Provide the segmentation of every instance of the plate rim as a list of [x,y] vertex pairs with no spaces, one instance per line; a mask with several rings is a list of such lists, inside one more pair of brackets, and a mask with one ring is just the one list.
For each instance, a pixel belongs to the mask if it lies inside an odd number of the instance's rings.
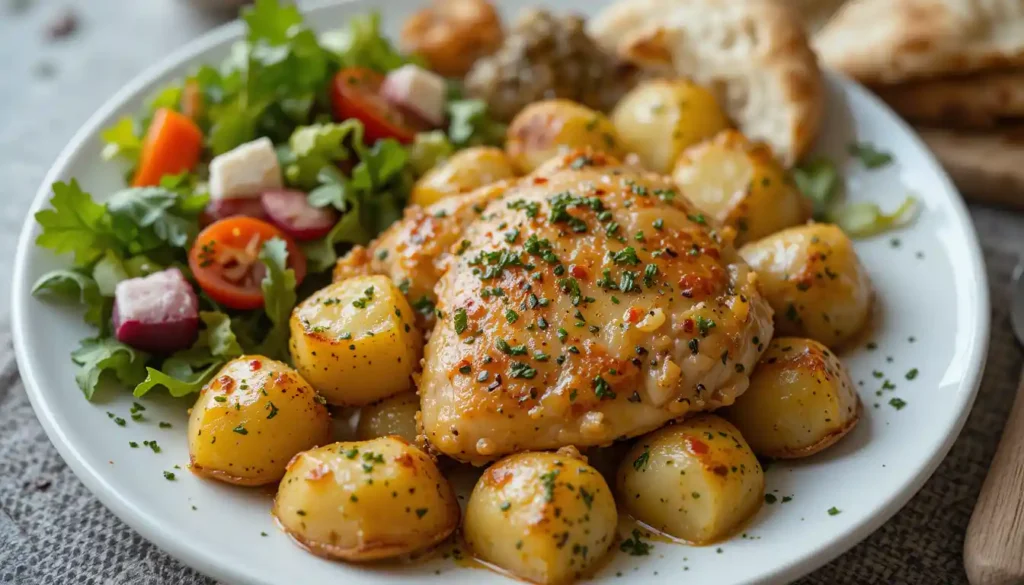
[[[209,576],[234,583],[265,583],[240,568],[217,562],[217,552],[190,546],[174,539],[143,510],[119,496],[100,470],[88,464],[55,421],[34,372],[27,368],[27,343],[22,332],[27,318],[18,310],[32,300],[28,280],[28,249],[33,246],[34,214],[46,204],[53,183],[87,142],[97,136],[105,120],[125,103],[159,81],[171,70],[197,58],[218,45],[238,39],[245,30],[237,18],[200,35],[143,70],[110,97],[85,122],[62,150],[47,172],[32,201],[18,237],[11,284],[11,334],[20,376],[31,405],[49,440],[75,475],[104,506],[135,531],[179,561]],[[985,259],[975,227],[962,197],[943,168],[915,131],[876,96],[855,81],[833,71],[824,70],[823,74],[847,93],[853,93],[885,112],[890,122],[906,133],[911,143],[919,149],[945,191],[951,194],[950,203],[953,214],[970,247],[971,267],[976,297],[975,333],[964,352],[970,363],[960,382],[960,414],[941,445],[900,490],[890,495],[886,505],[850,528],[845,535],[831,540],[799,560],[758,576],[748,583],[768,583],[796,579],[827,564],[852,548],[887,522],[910,501],[932,476],[958,438],[974,404],[987,362],[991,323],[990,299]],[[360,0],[315,0],[299,8],[306,17]]]

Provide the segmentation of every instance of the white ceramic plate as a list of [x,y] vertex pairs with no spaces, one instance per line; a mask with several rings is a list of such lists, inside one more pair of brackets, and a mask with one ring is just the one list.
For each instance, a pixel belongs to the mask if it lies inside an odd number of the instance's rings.
[[[986,275],[977,239],[961,199],[937,163],[907,127],[865,90],[849,81],[829,77],[829,105],[818,150],[843,163],[851,199],[875,201],[892,210],[910,190],[924,203],[919,220],[897,233],[857,243],[857,250],[877,287],[878,313],[872,334],[845,357],[865,404],[865,417],[850,436],[821,456],[798,462],[771,464],[766,485],[778,502],[764,506],[741,535],[716,546],[699,548],[656,542],[651,557],[633,557],[618,553],[595,579],[614,583],[619,574],[649,583],[676,583],[684,571],[688,583],[730,584],[780,582],[796,578],[829,561],[871,533],[910,499],[946,455],[969,412],[982,372],[989,327]],[[263,584],[394,583],[400,575],[415,583],[502,583],[505,577],[441,559],[411,567],[363,567],[325,561],[300,550],[275,528],[269,513],[270,494],[200,480],[183,469],[187,462],[185,401],[147,399],[144,423],[127,417],[133,399],[127,392],[101,391],[95,403],[86,402],[74,382],[74,368],[68,356],[78,339],[92,334],[75,311],[32,299],[29,288],[39,276],[64,262],[32,244],[39,231],[30,217],[21,235],[13,284],[13,326],[19,366],[35,411],[54,444],[79,477],[114,513],[153,542],[200,571],[232,583]],[[236,23],[216,31],[156,65],[114,97],[79,132],[50,171],[33,204],[33,213],[46,204],[51,182],[76,177],[88,191],[106,194],[122,186],[118,168],[100,162],[99,131],[123,114],[136,111],[154,88],[202,62],[219,63],[242,30]],[[895,155],[896,165],[870,172],[846,156],[846,145],[854,140],[871,142]],[[341,26],[351,15],[370,9],[369,0],[310,9],[307,20],[322,30]],[[371,4],[382,12],[386,28],[392,35],[417,1],[392,0]],[[593,12],[596,4],[588,0],[548,0],[544,3],[559,11]],[[163,449],[158,455],[140,444],[155,439]],[[107,411],[129,419],[126,428],[115,425]],[[899,412],[887,403],[895,396],[907,402]],[[508,17],[519,2],[501,1]],[[875,396],[887,379],[897,387]],[[165,480],[164,470],[176,471],[176,481]],[[905,379],[911,367],[920,371],[912,381]],[[158,421],[172,422],[172,428],[159,428]]]

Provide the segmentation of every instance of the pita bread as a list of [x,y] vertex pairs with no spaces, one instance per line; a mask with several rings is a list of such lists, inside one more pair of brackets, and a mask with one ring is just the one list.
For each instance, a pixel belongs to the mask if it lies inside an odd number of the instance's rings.
[[1001,68],[1024,66],[1024,0],[850,0],[815,37],[814,42],[823,63],[868,84],[889,84],[948,75],[961,75]]
[[842,5],[847,0],[777,0],[780,2],[787,4],[804,22],[809,32],[813,33],[823,28],[826,24]]
[[902,84],[877,86],[875,90],[894,110],[909,120],[929,125],[960,128],[979,129],[991,128],[1009,118],[1024,117],[1024,69],[912,82]]
[[799,17],[787,7],[771,0],[618,0],[589,23],[589,32],[603,48],[640,67],[648,75],[687,77],[712,90],[733,120],[747,137],[769,143],[778,157],[788,164],[794,163],[810,148],[817,134],[823,109],[824,93],[820,70]]
[[1024,157],[1024,128],[1016,127],[1005,131],[986,133],[971,133],[927,128],[918,130],[925,143],[931,148],[964,195],[974,200],[1003,205],[1024,209],[1024,166],[1020,165]]

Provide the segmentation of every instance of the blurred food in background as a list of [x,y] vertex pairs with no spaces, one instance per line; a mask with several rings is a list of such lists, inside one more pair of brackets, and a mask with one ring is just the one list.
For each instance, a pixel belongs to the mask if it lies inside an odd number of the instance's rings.
[[896,111],[916,126],[965,194],[990,201],[1024,207],[1024,171],[1019,163],[1024,147],[1024,3],[1020,0],[849,0],[815,36],[814,43],[823,65],[847,74],[871,88]]

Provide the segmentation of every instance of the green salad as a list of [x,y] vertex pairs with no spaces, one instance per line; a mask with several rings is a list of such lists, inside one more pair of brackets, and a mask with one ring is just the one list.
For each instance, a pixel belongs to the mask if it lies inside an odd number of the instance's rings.
[[[382,98],[387,75],[417,62],[399,53],[381,33],[377,14],[355,17],[346,28],[319,36],[304,24],[298,9],[273,0],[260,0],[241,14],[247,32],[220,66],[205,65],[152,94],[142,112],[122,118],[102,132],[104,159],[123,166],[129,187],[115,193],[89,194],[75,180],[54,183],[50,207],[34,216],[43,230],[35,243],[56,253],[73,256],[73,267],[46,273],[34,286],[33,294],[75,301],[85,307],[84,319],[97,333],[82,341],[71,357],[78,366],[77,384],[89,399],[107,378],[133,389],[137,397],[161,386],[176,397],[197,392],[229,359],[252,352],[287,361],[288,319],[295,304],[328,281],[339,251],[352,244],[364,244],[401,216],[413,182],[440,159],[465,146],[497,143],[504,137],[504,126],[491,118],[483,101],[461,99],[459,82],[436,77],[428,82],[443,83],[441,118],[403,109]],[[153,327],[129,295],[154,296],[159,290],[132,290],[128,283],[146,276],[168,296],[162,302],[195,308],[174,327]],[[225,230],[242,233],[232,265],[209,260],[215,241],[223,247]],[[278,168],[270,199],[250,192],[260,162]],[[167,314],[149,320],[168,321]]]

